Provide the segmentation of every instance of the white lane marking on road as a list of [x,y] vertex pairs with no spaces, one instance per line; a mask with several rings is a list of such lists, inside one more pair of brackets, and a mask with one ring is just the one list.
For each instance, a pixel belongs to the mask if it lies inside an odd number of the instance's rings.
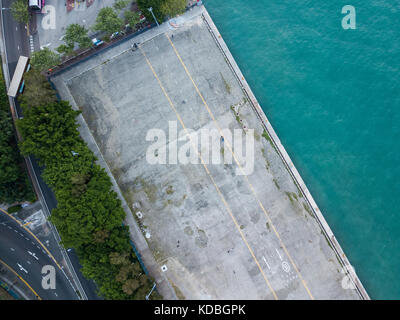
[[18,31],[18,27],[16,27],[16,31]]
[[17,264],[21,271],[24,271],[27,275],[28,273],[29,272],[18,263]]
[[51,44],[52,43],[48,43],[46,44],[41,46],[40,48],[41,50],[45,48],[45,47],[49,47]]
[[282,261],[282,259],[281,255],[280,255],[278,250],[275,248],[276,251],[281,261]]
[[30,254],[32,256],[37,260],[39,260],[39,259],[36,255],[36,254],[29,251],[28,250],[28,254]]
[[28,260],[27,263],[30,264],[32,263]]
[[54,293],[57,298],[58,296],[56,292],[55,291]]
[[264,256],[262,257],[268,268],[269,270],[270,268],[270,267]]
[[15,250],[15,249],[10,247],[10,250],[14,252]]

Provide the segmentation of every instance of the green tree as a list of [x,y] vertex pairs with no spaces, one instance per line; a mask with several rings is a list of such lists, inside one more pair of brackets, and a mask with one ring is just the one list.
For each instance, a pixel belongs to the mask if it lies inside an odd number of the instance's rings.
[[57,102],[57,97],[54,90],[52,89],[50,84],[44,76],[37,70],[32,68],[26,73],[24,75],[25,86],[23,94],[18,96],[18,99],[24,109],[41,105],[45,105],[51,103]]
[[151,13],[152,12],[149,12],[148,8],[152,7],[153,8],[153,12],[158,22],[158,23],[162,23],[164,19],[165,16],[161,10],[161,6],[165,0],[137,0],[137,4],[139,8],[148,21],[152,22],[154,19]]
[[185,12],[185,9],[187,2],[186,0],[164,0],[160,8],[161,13],[165,16],[174,17]]
[[6,203],[11,204],[15,202],[26,200],[30,201],[34,199],[34,194],[26,173],[23,159],[20,155],[18,150],[15,132],[10,111],[9,101],[6,93],[6,89],[1,70],[0,67],[0,203]]
[[28,24],[30,17],[30,15],[28,9],[28,1],[22,0],[17,0],[12,3],[11,8],[12,15],[15,20],[20,23],[27,24]]
[[125,11],[124,14],[125,21],[129,24],[131,28],[134,28],[140,21],[140,17],[139,13],[131,11]]
[[61,61],[59,54],[56,53],[47,48],[44,48],[43,50],[37,51],[33,53],[31,59],[31,63],[32,67],[40,71],[44,71],[59,64]]
[[78,126],[75,121],[75,117],[81,112],[72,110],[67,101],[60,102],[43,105],[39,105],[35,107],[24,110],[24,118],[17,121],[17,125],[24,139],[20,144],[21,149],[24,154],[33,154],[40,159],[43,164],[49,165],[58,159],[72,158],[71,150],[76,150],[77,144],[80,140],[78,131],[76,130]]
[[93,27],[93,30],[98,31],[102,31],[107,33],[107,35],[110,35],[116,32],[121,30],[123,26],[123,21],[118,16],[116,12],[110,7],[105,7],[100,10],[98,15],[96,19],[96,23]]
[[128,6],[131,1],[132,0],[117,0],[114,4],[113,6],[115,10],[120,11],[124,9]]
[[65,42],[67,46],[73,49],[75,46],[75,44],[78,44],[79,48],[83,48],[82,49],[90,47],[92,43],[89,37],[88,36],[88,31],[85,27],[78,24],[70,24],[66,29],[66,33],[64,38],[64,42]]
[[62,55],[63,56],[70,56],[74,55],[74,48],[65,44],[62,44],[56,48],[56,51]]

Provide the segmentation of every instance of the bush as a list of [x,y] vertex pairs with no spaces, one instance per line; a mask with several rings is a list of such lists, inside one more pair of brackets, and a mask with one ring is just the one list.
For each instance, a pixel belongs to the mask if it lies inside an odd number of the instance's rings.
[[18,212],[22,209],[21,205],[16,205],[9,207],[7,210],[9,214],[12,214]]
[[12,118],[10,112],[10,107],[8,98],[6,92],[5,84],[2,77],[1,67],[0,69],[0,203],[12,203],[26,200],[30,200],[35,197],[26,173],[23,158],[20,156],[17,144]]
[[49,82],[47,80],[40,72],[32,68],[30,71],[24,74],[25,87],[22,95],[18,96],[18,100],[25,109],[37,106],[42,104],[43,105],[56,102],[57,101],[57,97]]
[[12,3],[11,7],[11,11],[12,15],[15,20],[16,21],[20,23],[26,24],[29,22],[30,16],[28,9],[28,1],[24,0],[17,0]]
[[100,10],[98,15],[96,19],[96,23],[93,27],[93,30],[98,31],[102,31],[110,35],[121,30],[123,26],[123,21],[118,16],[116,12],[110,7],[105,7]]
[[161,9],[162,3],[163,5],[164,0],[137,0],[137,4],[142,13],[146,18],[149,22],[154,22],[154,19],[151,13],[152,12],[149,12],[148,8],[152,7],[153,8],[153,12],[159,24],[160,23],[161,24],[164,20],[165,15],[163,13]]
[[45,71],[49,69],[58,65],[61,61],[60,56],[56,53],[47,48],[44,48],[43,50],[37,51],[33,53],[31,59],[31,63],[32,67],[33,67],[39,71]]
[[185,10],[187,2],[186,0],[164,0],[160,8],[161,13],[165,16],[174,17],[185,12]]

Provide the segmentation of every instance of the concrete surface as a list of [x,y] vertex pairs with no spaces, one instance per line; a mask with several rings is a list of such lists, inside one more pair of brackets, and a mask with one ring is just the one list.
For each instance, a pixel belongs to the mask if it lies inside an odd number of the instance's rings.
[[[201,7],[189,11],[179,20],[184,23],[177,29],[166,23],[156,30],[150,30],[133,41],[140,43],[140,50],[128,50],[132,42],[120,45],[51,78],[61,97],[83,111],[83,118],[79,118],[81,134],[95,153],[102,152],[101,164],[111,171],[129,208],[125,208],[129,216],[132,211],[143,235],[150,235],[146,240],[158,267],[146,264],[153,271],[165,264],[169,270],[163,273],[178,298],[201,299],[359,299],[359,293],[342,285],[345,276],[340,263],[324,235],[311,209],[293,180],[273,144],[263,136],[263,126],[218,47],[201,15],[205,8]],[[149,129],[159,128],[168,133],[169,121],[181,120],[185,127],[198,131],[203,128],[224,129],[254,129],[255,161],[254,172],[247,176],[236,175],[237,164],[184,164],[150,165],[146,160],[146,152],[151,143],[145,140]],[[144,216],[140,219],[135,216],[138,210]],[[225,146],[224,154],[232,151]],[[136,233],[135,243],[140,240]],[[182,124],[178,121],[178,131]],[[93,136],[87,132],[88,126]]]

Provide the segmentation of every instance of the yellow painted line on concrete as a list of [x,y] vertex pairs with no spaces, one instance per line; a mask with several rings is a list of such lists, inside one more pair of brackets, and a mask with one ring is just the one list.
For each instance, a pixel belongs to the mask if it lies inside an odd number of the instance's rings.
[[197,86],[176,48],[169,36],[165,34],[168,40],[180,62],[184,69],[187,75],[191,81],[196,91],[201,99],[209,114],[214,122],[222,137],[224,137],[224,141],[226,141],[228,147],[247,182],[258,203],[264,214],[267,218],[284,251],[299,277],[310,298],[314,299],[306,283],[293,260],[276,229],[270,217],[257,195],[254,188],[250,182],[247,176],[244,172],[242,167],[239,162],[228,140],[224,136],[220,127],[215,117]]
[[53,260],[60,270],[61,270],[61,267],[56,260],[49,250],[48,250],[46,246],[44,246],[40,240],[24,225],[6,211],[0,208],[1,213],[2,212],[11,218],[16,222],[32,236],[43,248],[52,260]]
[[[229,214],[241,236],[249,251],[251,255],[259,269],[264,279],[273,295],[275,300],[279,300],[275,292],[266,276],[261,267],[253,251],[243,233],[229,206],[216,183],[202,157],[200,153],[197,150],[197,154],[200,159],[203,166],[211,180],[224,204]],[[174,105],[166,91],[159,78],[143,49],[139,46],[140,50],[145,58],[147,63],[158,83],[169,103],[172,109],[175,113],[186,134],[189,138],[191,142],[193,147],[194,147],[193,141],[180,115],[176,109]]]
[[36,292],[22,277],[14,270],[7,264],[2,260],[0,258],[0,263],[4,265],[20,279],[34,294],[39,300],[43,300],[42,299]]
[[25,227],[33,222],[28,222],[22,225]]

